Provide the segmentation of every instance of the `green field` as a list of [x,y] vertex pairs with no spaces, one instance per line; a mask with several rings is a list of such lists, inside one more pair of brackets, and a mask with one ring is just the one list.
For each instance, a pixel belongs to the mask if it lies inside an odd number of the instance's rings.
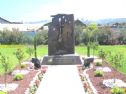
[[[4,53],[5,55],[9,57],[9,63],[12,65],[10,66],[12,70],[18,63],[18,61],[13,53],[15,52],[17,48],[21,48],[25,53],[25,59],[23,60],[27,60],[28,58],[28,54],[26,52],[27,47],[28,49],[28,45],[0,45],[0,52]],[[102,49],[106,51],[111,51],[113,53],[122,53],[124,57],[124,58],[121,63],[123,63],[123,67],[120,69],[121,71],[126,73],[126,45],[117,45],[115,46],[99,46],[99,49]],[[38,57],[41,57],[48,54],[48,46],[41,45],[43,46],[38,46],[37,49],[37,53]],[[86,55],[86,47],[82,46],[76,46],[75,49],[75,53],[79,54],[80,55]],[[0,73],[3,73],[3,69],[0,63]],[[98,53],[98,51],[95,51],[95,55],[99,54]]]
[[[10,70],[12,70],[18,63],[18,61],[15,55],[14,56],[14,51],[15,53],[17,48],[21,48],[25,54],[23,55],[25,56],[24,60],[26,60],[30,57],[29,56],[26,52],[26,51],[29,46],[27,45],[0,45],[0,52],[6,56],[9,57],[9,64],[12,64],[10,66]],[[48,51],[46,50],[48,50],[47,47],[48,46],[38,46],[37,53],[38,57],[40,57],[47,54]],[[0,66],[0,74],[3,73],[3,69],[1,63]]]

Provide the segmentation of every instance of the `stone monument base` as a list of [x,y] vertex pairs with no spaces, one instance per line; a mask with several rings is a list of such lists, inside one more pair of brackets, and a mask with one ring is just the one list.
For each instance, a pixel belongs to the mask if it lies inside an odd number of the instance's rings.
[[48,56],[44,56],[43,58],[42,65],[71,65],[82,64],[80,57],[80,56],[72,54],[68,55],[60,55]]

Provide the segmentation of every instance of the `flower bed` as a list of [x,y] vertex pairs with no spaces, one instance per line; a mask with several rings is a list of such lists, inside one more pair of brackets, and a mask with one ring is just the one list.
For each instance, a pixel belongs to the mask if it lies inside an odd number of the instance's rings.
[[25,94],[35,94],[35,92],[36,92],[38,87],[39,87],[40,82],[41,82],[43,77],[47,70],[47,67],[42,67],[41,69],[36,75],[30,83],[29,88],[27,88],[27,91],[26,89]]
[[[112,88],[108,87],[107,87],[103,84],[104,80],[113,79],[115,75],[116,80],[117,79],[119,79],[125,82],[126,84],[126,75],[123,74],[118,71],[117,71],[111,67],[111,66],[106,63],[102,65],[103,69],[105,67],[109,67],[111,70],[111,72],[104,72],[104,76],[102,77],[97,77],[93,76],[95,75],[95,70],[97,69],[95,65],[94,65],[92,69],[87,70],[87,72],[86,72],[89,76],[89,78],[91,81],[93,85],[96,89],[98,94],[112,94]],[[119,94],[118,93],[115,93],[115,94]],[[121,94],[123,93],[119,93],[120,94]],[[124,94],[126,94],[125,92]]]
[[89,81],[87,77],[86,76],[84,71],[87,71],[82,69],[84,68],[80,65],[78,66],[77,66],[80,77],[81,80],[84,88],[84,91],[88,94],[95,94]]
[[[44,73],[46,72],[47,68],[48,67],[42,67],[41,69],[35,70],[33,69],[35,68],[29,69],[28,66],[29,68],[28,64],[30,63],[26,64],[26,67],[20,68],[18,66],[14,69],[12,73],[7,74],[7,88],[9,88],[5,91],[8,92],[5,94],[25,94],[25,92],[27,92],[30,87],[30,86],[34,85],[36,88],[36,86],[38,87],[40,82],[42,79]],[[19,73],[23,74],[23,79],[19,80],[14,80],[14,75],[15,77],[17,73],[18,74]],[[0,84],[3,85],[4,85],[4,75],[0,75]],[[13,84],[19,85],[14,89],[12,88],[14,88]],[[29,72],[25,73],[24,73],[25,71],[23,70],[27,70]],[[18,78],[20,77],[18,76],[17,76]],[[3,90],[1,91],[0,89],[1,93]],[[29,94],[31,93],[26,93]],[[16,71],[17,70],[19,71]]]

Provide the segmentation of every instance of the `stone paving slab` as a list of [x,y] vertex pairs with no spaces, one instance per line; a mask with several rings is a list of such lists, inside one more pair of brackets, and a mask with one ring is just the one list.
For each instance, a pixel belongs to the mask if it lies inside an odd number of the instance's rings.
[[85,94],[82,83],[80,79],[76,65],[55,65],[53,66],[49,66],[47,71],[43,78],[42,82],[41,82],[39,87],[36,93],[37,94]]

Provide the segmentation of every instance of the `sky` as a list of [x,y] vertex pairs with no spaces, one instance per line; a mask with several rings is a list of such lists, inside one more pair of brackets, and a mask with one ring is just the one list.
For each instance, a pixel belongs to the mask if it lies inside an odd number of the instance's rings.
[[60,14],[58,13],[74,14],[75,19],[84,19],[93,20],[111,18],[126,18],[126,0],[0,0],[0,17],[1,17],[10,21],[16,21],[27,22],[31,22],[45,20],[51,20],[51,15]]

